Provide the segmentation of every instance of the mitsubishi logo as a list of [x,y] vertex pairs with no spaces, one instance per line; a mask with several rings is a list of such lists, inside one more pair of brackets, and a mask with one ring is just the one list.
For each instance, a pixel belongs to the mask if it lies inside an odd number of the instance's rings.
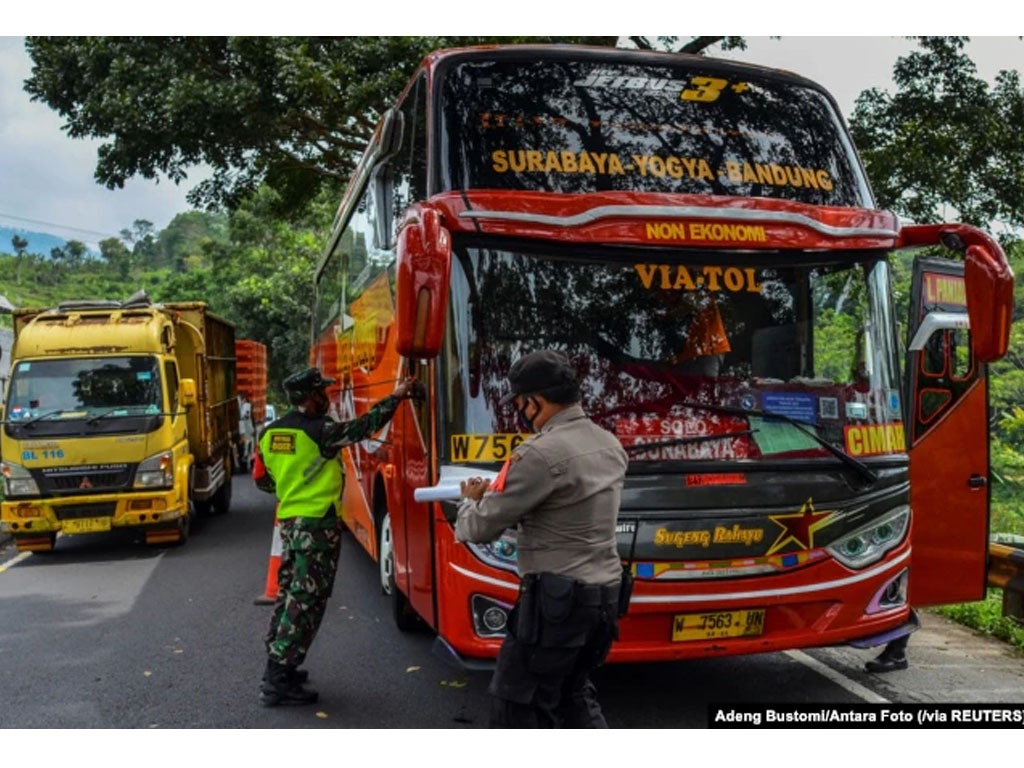
[[83,479],[79,486],[79,489],[89,489],[94,487],[87,476],[83,478]]

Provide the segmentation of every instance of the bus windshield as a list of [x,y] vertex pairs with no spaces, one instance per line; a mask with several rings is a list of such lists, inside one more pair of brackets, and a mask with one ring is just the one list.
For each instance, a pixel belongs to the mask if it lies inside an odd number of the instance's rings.
[[441,182],[444,189],[495,189],[578,193],[619,190],[781,198],[816,205],[871,207],[868,187],[837,113],[823,92],[766,72],[755,77],[714,61],[646,63],[549,57],[531,60],[474,60],[459,62],[448,71],[441,88],[442,138]]
[[441,443],[449,461],[472,460],[455,454],[456,436],[521,433],[512,406],[499,407],[509,367],[521,355],[538,348],[554,348],[568,355],[581,382],[585,412],[629,447],[633,461],[732,460],[832,455],[801,428],[763,414],[783,414],[844,452],[856,457],[904,453],[898,366],[887,262],[883,259],[786,265],[752,262],[749,253],[688,260],[645,254],[623,259],[617,250],[604,259],[589,250],[515,249],[456,246],[454,253],[444,398],[448,440]]

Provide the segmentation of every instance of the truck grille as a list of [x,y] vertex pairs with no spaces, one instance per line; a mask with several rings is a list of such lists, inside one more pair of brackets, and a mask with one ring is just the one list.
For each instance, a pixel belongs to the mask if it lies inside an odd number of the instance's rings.
[[108,502],[106,503],[86,504],[64,505],[65,506],[55,505],[53,508],[56,515],[59,520],[113,516],[116,509],[116,502]]
[[82,495],[112,492],[129,488],[133,479],[135,465],[119,465],[112,467],[95,466],[89,469],[74,471],[69,471],[63,468],[55,471],[38,471],[33,473],[42,495]]

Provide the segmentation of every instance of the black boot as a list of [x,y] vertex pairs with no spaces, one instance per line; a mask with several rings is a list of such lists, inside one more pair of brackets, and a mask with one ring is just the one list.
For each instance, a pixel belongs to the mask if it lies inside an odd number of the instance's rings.
[[905,651],[908,638],[900,638],[889,643],[880,655],[874,659],[867,662],[865,666],[866,671],[876,673],[884,673],[908,669],[908,661]]
[[281,704],[310,704],[318,701],[318,692],[304,687],[298,677],[296,667],[278,663],[268,658],[266,671],[260,686],[260,702],[265,706],[275,706]]
[[306,683],[309,678],[309,673],[307,670],[291,667],[291,678],[295,683],[302,684]]

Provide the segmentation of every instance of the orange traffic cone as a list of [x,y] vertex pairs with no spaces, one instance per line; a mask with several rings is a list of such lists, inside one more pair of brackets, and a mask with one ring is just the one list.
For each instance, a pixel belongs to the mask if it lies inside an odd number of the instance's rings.
[[254,600],[255,605],[273,605],[276,601],[278,593],[278,573],[281,559],[282,545],[279,530],[279,521],[275,515],[270,556],[264,594]]

